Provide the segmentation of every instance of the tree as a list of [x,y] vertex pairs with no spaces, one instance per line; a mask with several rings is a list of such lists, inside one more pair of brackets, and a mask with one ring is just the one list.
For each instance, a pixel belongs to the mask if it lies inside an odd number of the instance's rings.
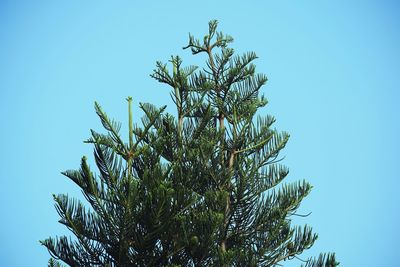
[[[91,130],[91,138],[86,142],[94,145],[94,159],[99,171],[98,176],[90,170],[86,157],[82,157],[80,169],[62,173],[78,185],[90,206],[86,209],[82,202],[64,195],[54,195],[57,210],[61,218],[59,222],[63,224],[76,236],[75,240],[65,237],[49,238],[40,242],[47,248],[54,259],[62,261],[70,266],[277,266],[296,257],[313,245],[317,237],[309,226],[291,226],[291,218],[311,189],[311,185],[305,181],[289,184],[281,183],[290,171],[281,162],[279,154],[289,140],[289,133],[276,131],[272,126],[275,120],[272,116],[256,116],[257,111],[268,103],[259,90],[267,81],[265,74],[257,74],[253,62],[257,57],[253,51],[237,57],[228,45],[234,38],[216,31],[217,21],[209,21],[209,33],[200,41],[189,34],[189,44],[183,49],[190,49],[193,55],[204,54],[207,58],[205,67],[201,69],[194,66],[183,67],[181,57],[171,56],[172,74],[165,63],[157,62],[152,77],[172,88],[171,96],[177,111],[177,117],[165,112],[165,107],[158,108],[150,104],[139,104],[144,114],[141,127],[133,123],[131,108],[132,99],[128,97],[129,125],[129,140],[125,143],[119,133],[121,125],[108,117],[99,104],[95,102],[95,110],[107,132],[104,134]],[[303,266],[333,267],[338,265],[333,254],[320,254],[319,258],[311,258],[303,262]],[[52,267],[59,263],[51,259]]]

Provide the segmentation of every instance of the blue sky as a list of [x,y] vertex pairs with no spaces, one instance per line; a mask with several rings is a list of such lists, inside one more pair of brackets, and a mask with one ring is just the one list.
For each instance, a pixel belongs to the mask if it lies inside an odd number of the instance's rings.
[[[285,163],[291,170],[288,182],[306,178],[315,187],[303,204],[300,211],[313,213],[308,217],[295,220],[300,224],[309,223],[319,235],[319,240],[307,255],[316,255],[321,251],[335,251],[343,266],[397,266],[398,241],[400,237],[398,153],[400,148],[399,133],[400,44],[399,5],[396,1],[301,1],[201,1],[15,1],[1,0],[0,5],[0,114],[1,118],[0,187],[0,266],[45,266],[49,257],[45,248],[39,245],[38,240],[51,236],[69,234],[57,221],[58,217],[52,202],[51,193],[68,193],[72,196],[80,196],[77,188],[59,173],[63,170],[77,168],[82,155],[92,156],[92,147],[82,142],[89,136],[91,128],[101,130],[101,125],[94,112],[93,103],[97,100],[110,116],[125,123],[127,119],[125,97],[133,96],[136,120],[140,115],[137,102],[150,102],[160,106],[166,104],[173,111],[168,88],[149,78],[156,60],[167,61],[171,55],[180,54],[187,64],[201,64],[201,59],[191,57],[190,52],[180,50],[187,42],[188,32],[202,37],[210,19],[219,19],[221,30],[236,38],[233,46],[237,52],[255,51],[259,57],[256,63],[259,72],[267,73],[269,81],[263,90],[270,103],[259,115],[273,114],[277,119],[276,128],[291,133],[291,140],[282,155],[286,156]],[[284,266],[301,266],[299,261]]]

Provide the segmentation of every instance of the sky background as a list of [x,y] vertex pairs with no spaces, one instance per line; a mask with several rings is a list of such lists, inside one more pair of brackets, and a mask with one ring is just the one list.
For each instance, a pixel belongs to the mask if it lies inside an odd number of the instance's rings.
[[[288,131],[292,136],[282,155],[286,157],[284,162],[291,170],[288,181],[307,179],[314,187],[312,192],[304,201],[300,211],[304,213],[313,212],[308,218],[295,219],[298,224],[310,224],[320,238],[304,257],[327,251],[335,252],[342,266],[398,266],[400,185],[398,172],[400,144],[399,133],[400,6],[396,1],[323,1],[123,1],[16,1],[0,0],[0,7],[0,183],[0,266],[45,266],[50,255],[38,242],[46,237],[70,233],[58,222],[58,216],[53,205],[51,193],[68,193],[72,196],[80,196],[76,186],[59,172],[78,167],[82,155],[92,158],[92,147],[81,142],[89,137],[89,129],[103,130],[93,108],[94,101],[98,101],[109,116],[127,124],[126,96],[134,98],[134,114],[136,121],[142,115],[138,108],[138,102],[150,102],[159,106],[166,104],[173,110],[168,88],[149,77],[157,60],[168,61],[171,55],[182,55],[185,64],[201,64],[203,57],[192,58],[189,51],[180,49],[187,44],[189,31],[200,38],[206,34],[208,20],[220,20],[220,30],[236,38],[232,46],[239,53],[251,50],[258,54],[257,70],[268,75],[269,81],[263,90],[270,104],[258,113],[275,115],[277,129]],[[300,262],[295,261],[284,266],[300,266]]]

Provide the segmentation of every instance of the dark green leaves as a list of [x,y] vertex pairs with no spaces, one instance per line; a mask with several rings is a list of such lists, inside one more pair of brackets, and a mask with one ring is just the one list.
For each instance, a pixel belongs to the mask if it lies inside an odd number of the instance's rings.
[[327,254],[321,254],[317,257],[319,258],[312,258],[308,260],[306,264],[302,265],[302,267],[334,267],[339,265],[339,261],[338,263],[335,259],[335,255],[334,253],[332,253]]
[[[65,225],[74,235],[74,239],[63,237],[49,238],[41,242],[54,258],[62,261],[70,266],[267,266],[278,266],[284,261],[296,258],[313,245],[317,238],[309,226],[293,226],[291,221],[302,201],[311,191],[311,185],[305,181],[287,184],[283,182],[289,173],[288,168],[279,163],[284,158],[281,154],[289,139],[289,133],[277,131],[273,126],[275,119],[271,116],[256,116],[259,109],[268,103],[260,91],[267,81],[266,75],[257,73],[254,63],[257,57],[254,51],[235,56],[234,50],[228,46],[234,39],[229,36],[217,31],[217,20],[209,21],[209,32],[200,40],[189,34],[188,46],[193,54],[203,53],[207,58],[203,68],[184,66],[181,57],[172,56],[168,64],[157,62],[151,77],[170,87],[172,100],[176,107],[176,116],[165,112],[165,106],[160,108],[148,103],[139,103],[143,114],[140,125],[132,125],[131,103],[132,99],[128,97],[129,121],[129,143],[124,142],[120,134],[121,124],[109,118],[99,105],[95,102],[95,110],[106,132],[101,134],[93,130],[87,142],[94,145],[94,161],[99,173],[97,175],[90,170],[86,157],[82,158],[79,170],[70,170],[62,173],[79,186],[89,205],[63,194],[54,196],[61,224]],[[303,267],[332,267],[338,265],[333,254],[322,254],[317,258],[310,258]],[[48,266],[59,266],[57,262],[50,260]]]

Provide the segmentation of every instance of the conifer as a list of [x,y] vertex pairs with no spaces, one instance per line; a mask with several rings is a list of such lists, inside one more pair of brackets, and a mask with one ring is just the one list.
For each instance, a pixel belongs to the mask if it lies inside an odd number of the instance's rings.
[[[183,49],[189,49],[193,55],[205,55],[206,61],[204,68],[183,65],[180,56],[171,56],[170,65],[157,62],[151,77],[171,88],[171,96],[176,108],[176,114],[166,113],[165,107],[158,108],[148,103],[141,103],[140,107],[144,114],[139,125],[133,123],[131,108],[132,98],[128,98],[128,118],[129,140],[125,143],[120,133],[121,124],[109,118],[99,104],[95,102],[95,109],[105,129],[105,134],[91,130],[91,136],[86,142],[94,146],[94,158],[98,173],[92,172],[86,158],[82,158],[79,170],[70,170],[62,173],[80,187],[89,206],[64,194],[54,195],[57,211],[61,218],[59,222],[65,225],[74,235],[73,239],[65,236],[47,239],[41,242],[49,251],[52,257],[48,266],[61,266],[57,260],[71,266],[264,266],[282,266],[285,261],[297,258],[306,250],[312,247],[317,237],[310,226],[293,226],[291,220],[303,199],[309,194],[312,187],[308,182],[282,183],[290,171],[282,163],[280,153],[288,142],[289,133],[277,131],[273,126],[275,117],[255,114],[268,103],[259,90],[268,82],[265,74],[256,73],[254,61],[257,57],[253,51],[239,56],[228,45],[234,41],[232,37],[217,31],[217,20],[209,21],[209,32],[200,40],[189,34],[189,43]],[[300,261],[303,267],[333,267],[339,265],[331,253]]]

